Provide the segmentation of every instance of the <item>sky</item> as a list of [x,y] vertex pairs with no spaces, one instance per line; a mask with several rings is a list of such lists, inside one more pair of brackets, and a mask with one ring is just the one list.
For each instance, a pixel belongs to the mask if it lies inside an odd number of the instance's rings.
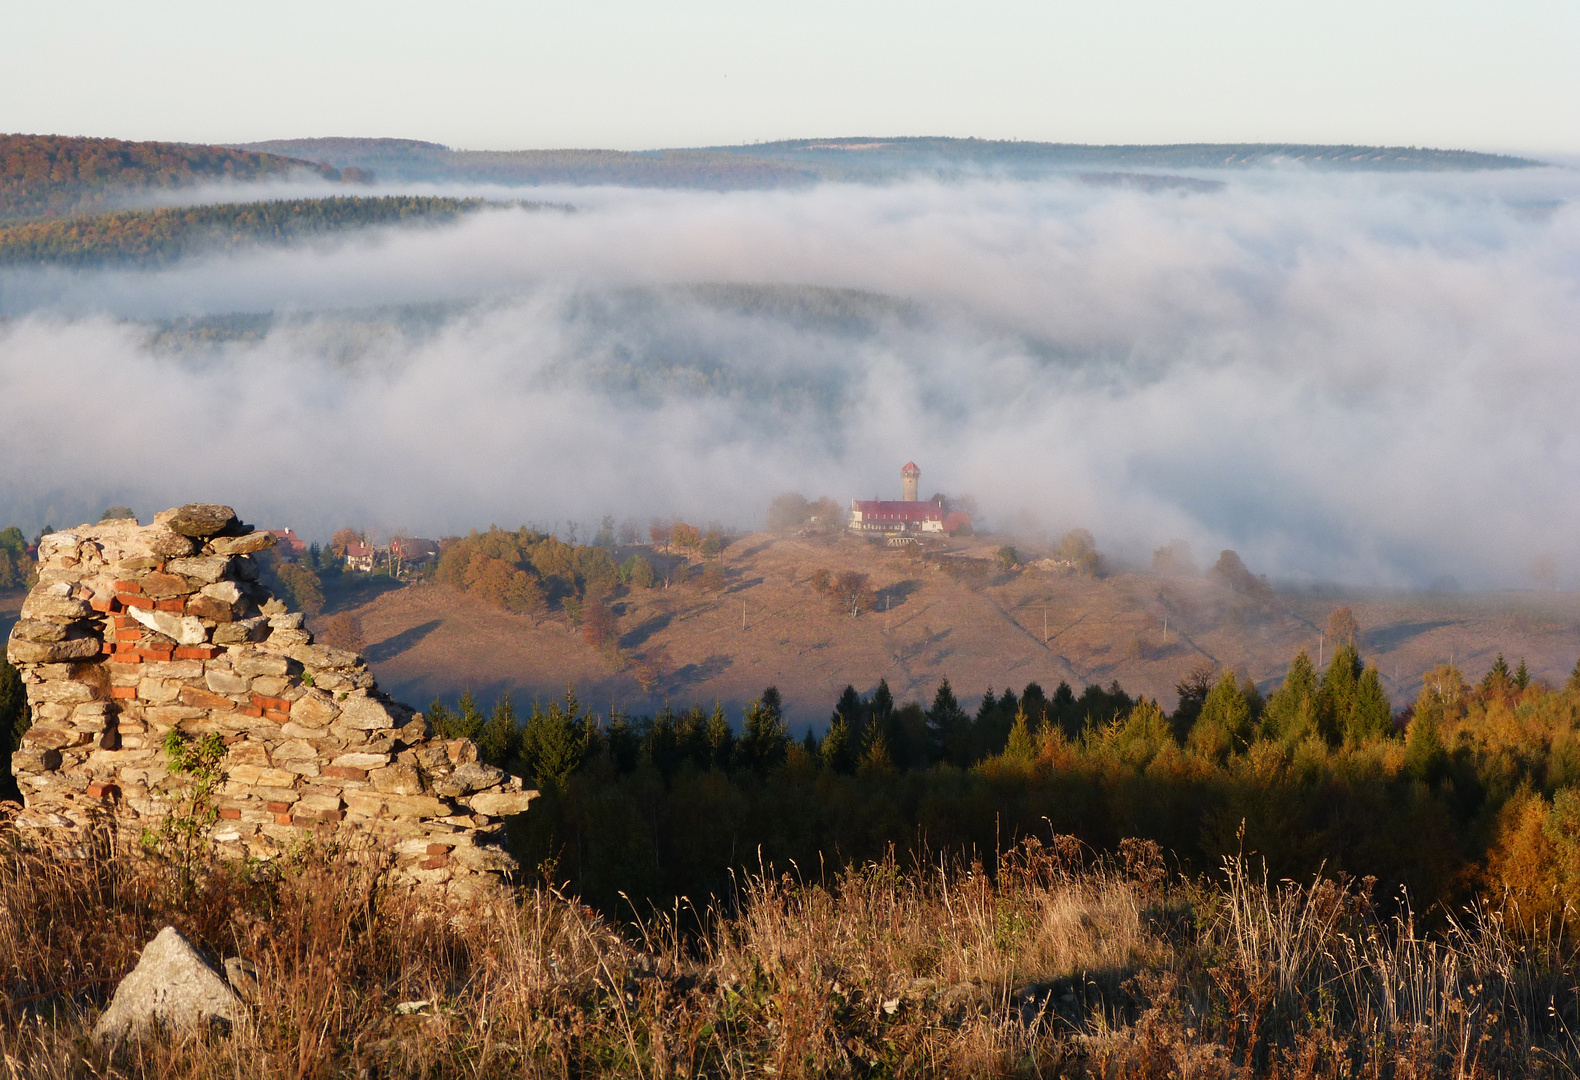
[[1435,146],[1559,156],[1580,152],[1580,4],[1572,0],[1289,0],[991,0],[969,4],[903,0],[760,2],[734,0],[523,2],[456,0],[441,6],[404,0],[279,0],[265,7],[171,0],[140,4],[87,0],[42,4],[3,0],[0,17],[13,46],[0,69],[0,130],[204,142],[323,136],[400,136],[471,149],[590,147],[638,149],[836,135],[939,135],[1079,142],[1293,141]]

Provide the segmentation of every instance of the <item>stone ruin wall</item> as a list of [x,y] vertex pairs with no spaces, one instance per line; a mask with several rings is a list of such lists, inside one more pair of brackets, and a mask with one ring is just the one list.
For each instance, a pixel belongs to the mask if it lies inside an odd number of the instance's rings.
[[24,802],[18,826],[75,833],[101,822],[114,827],[118,851],[140,851],[142,835],[168,817],[192,778],[169,771],[163,742],[172,729],[194,740],[214,732],[226,744],[209,840],[221,858],[272,858],[321,829],[392,856],[391,882],[421,886],[462,902],[498,885],[515,864],[499,845],[504,816],[525,811],[536,792],[482,762],[470,740],[436,740],[423,716],[381,694],[363,658],[351,652],[315,643],[302,622],[260,584],[254,554],[273,545],[271,534],[246,529],[228,507],[194,504],[157,515],[152,526],[116,520],[47,535],[39,544],[39,575],[8,641],[7,655],[25,684],[33,720],[11,762]]

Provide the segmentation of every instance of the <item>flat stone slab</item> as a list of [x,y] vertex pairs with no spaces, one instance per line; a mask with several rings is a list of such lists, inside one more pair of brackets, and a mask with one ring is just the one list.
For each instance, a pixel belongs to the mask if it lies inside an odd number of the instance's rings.
[[156,1024],[175,1030],[192,1031],[218,1025],[228,1027],[245,1020],[245,1006],[220,973],[216,972],[174,927],[167,926],[144,948],[136,968],[119,983],[111,1003],[94,1028],[94,1037],[102,1041],[112,1041],[139,1034]]

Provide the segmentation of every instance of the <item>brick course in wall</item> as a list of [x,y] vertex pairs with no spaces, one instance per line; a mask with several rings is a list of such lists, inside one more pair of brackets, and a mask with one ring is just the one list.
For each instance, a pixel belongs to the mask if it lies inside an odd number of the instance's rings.
[[141,851],[140,838],[171,814],[190,778],[170,771],[162,743],[172,729],[191,739],[217,734],[226,746],[208,839],[222,858],[272,858],[320,829],[388,855],[393,883],[416,885],[464,902],[499,886],[515,864],[499,845],[504,816],[524,812],[536,792],[480,761],[470,740],[437,740],[422,715],[382,695],[362,657],[314,642],[303,621],[259,584],[254,554],[273,545],[270,533],[245,529],[227,506],[192,504],[157,515],[152,526],[116,520],[50,534],[39,543],[39,576],[7,644],[7,658],[22,674],[34,720],[11,761],[24,801],[19,827],[69,833],[108,822],[123,852]]

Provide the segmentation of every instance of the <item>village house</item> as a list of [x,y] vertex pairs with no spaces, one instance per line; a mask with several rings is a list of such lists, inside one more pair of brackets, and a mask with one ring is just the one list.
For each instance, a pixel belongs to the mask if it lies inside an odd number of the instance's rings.
[[439,545],[434,541],[422,538],[396,537],[390,542],[390,553],[392,558],[409,565],[417,565],[437,561],[439,554]]
[[345,564],[347,569],[367,573],[373,571],[377,554],[377,550],[371,545],[359,543],[346,544],[345,551]]
[[299,539],[291,528],[266,530],[269,534],[275,538],[275,553],[285,561],[294,562],[307,552],[307,545]]
[[917,499],[920,469],[914,462],[907,462],[902,468],[902,499],[897,501],[879,500],[852,500],[849,527],[851,531],[862,533],[953,533],[970,523],[969,516],[960,512],[946,513],[940,501],[925,501]]

